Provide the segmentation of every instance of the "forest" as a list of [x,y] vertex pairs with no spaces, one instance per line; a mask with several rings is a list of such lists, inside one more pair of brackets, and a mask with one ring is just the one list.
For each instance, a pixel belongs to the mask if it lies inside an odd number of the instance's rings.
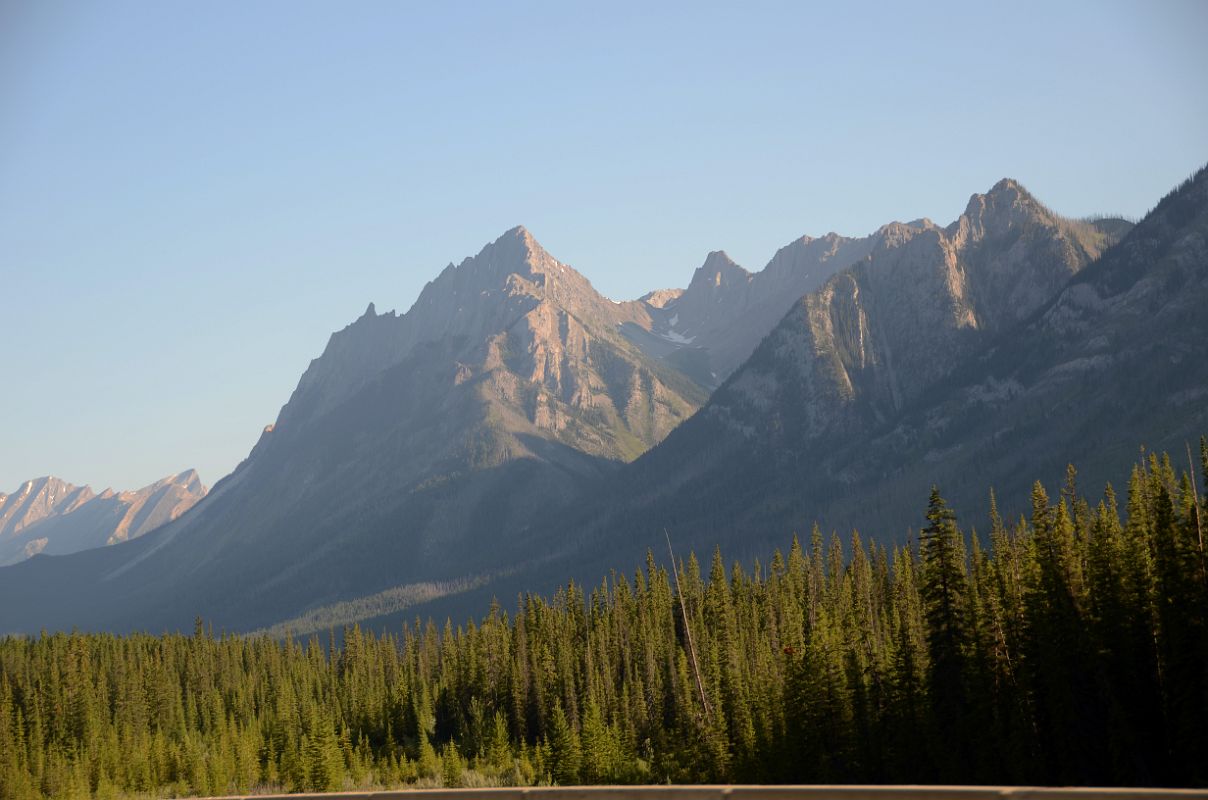
[[653,554],[632,575],[613,575],[593,588],[569,584],[551,598],[527,595],[461,627],[428,621],[379,635],[353,627],[336,637],[284,640],[213,633],[199,620],[193,635],[48,634],[0,639],[0,798],[111,798],[384,787],[683,782],[920,783],[1191,786],[1208,785],[1208,569],[1203,539],[1208,503],[1208,440],[1201,439],[1198,463],[1176,468],[1169,456],[1146,455],[1133,467],[1124,498],[1111,487],[1088,500],[1071,466],[1063,487],[1033,487],[1028,516],[1002,520],[992,492],[983,521],[964,525],[934,489],[908,541],[891,548],[861,537],[813,533],[763,562],[727,564],[716,550],[706,571],[693,555],[676,564]]

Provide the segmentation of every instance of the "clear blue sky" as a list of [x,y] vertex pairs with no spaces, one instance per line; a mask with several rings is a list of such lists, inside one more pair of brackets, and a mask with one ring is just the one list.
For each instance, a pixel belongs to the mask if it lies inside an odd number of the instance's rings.
[[130,489],[192,465],[211,484],[245,455],[329,337],[374,301],[379,309],[407,309],[427,280],[515,224],[524,224],[553,252],[618,300],[686,282],[709,250],[723,248],[750,269],[759,269],[779,246],[805,233],[863,234],[888,221],[926,216],[946,223],[1001,176],[1015,176],[1058,212],[1141,214],[1208,157],[1208,2],[1042,2],[857,4],[649,3],[85,2],[78,0],[0,0],[0,491],[12,491],[26,478],[52,473],[76,483]]

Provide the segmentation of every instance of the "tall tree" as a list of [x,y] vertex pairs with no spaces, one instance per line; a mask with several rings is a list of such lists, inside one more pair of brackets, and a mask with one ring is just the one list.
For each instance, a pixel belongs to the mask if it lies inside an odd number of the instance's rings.
[[929,687],[938,739],[933,757],[941,780],[953,781],[968,757],[968,728],[966,718],[969,702],[966,659],[969,646],[968,607],[968,588],[965,546],[953,512],[941,496],[937,487],[932,487],[926,514],[927,525],[919,534],[921,570],[920,590],[927,626],[927,637],[930,668]]

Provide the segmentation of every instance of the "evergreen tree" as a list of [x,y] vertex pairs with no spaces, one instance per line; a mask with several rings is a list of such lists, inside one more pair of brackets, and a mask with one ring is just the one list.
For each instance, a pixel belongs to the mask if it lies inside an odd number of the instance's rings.
[[576,731],[572,728],[560,703],[555,706],[552,715],[549,738],[549,771],[554,782],[560,785],[574,785],[579,782],[582,759],[582,751],[579,737]]
[[937,738],[932,758],[942,781],[954,781],[968,758],[969,729],[966,720],[970,699],[968,694],[966,657],[969,644],[966,556],[962,535],[957,526],[955,514],[946,504],[937,488],[933,486],[926,515],[928,525],[919,533],[921,566],[920,594],[927,626],[927,639],[930,668],[929,687]]
[[[521,596],[513,617],[493,605],[486,616],[459,627],[415,621],[398,637],[349,628],[340,643],[215,636],[200,622],[189,636],[55,634],[0,638],[0,799],[122,797],[429,785],[674,781],[955,782],[1201,785],[1208,783],[1208,603],[1200,524],[1206,506],[1191,474],[1177,474],[1168,458],[1149,456],[1133,471],[1123,513],[1111,488],[1093,505],[1081,496],[1072,468],[1055,503],[1039,483],[1032,492],[1032,516],[1008,528],[991,494],[988,550],[974,531],[970,547],[938,490],[932,493],[918,547],[886,549],[854,534],[849,549],[815,529],[807,552],[794,540],[786,554],[728,569],[715,550],[706,582],[690,553],[682,575],[683,611],[669,574],[652,559],[631,578],[613,576],[590,593],[570,583],[553,597]],[[700,686],[686,644],[689,629],[697,646]],[[1199,468],[1208,473],[1207,439]]]

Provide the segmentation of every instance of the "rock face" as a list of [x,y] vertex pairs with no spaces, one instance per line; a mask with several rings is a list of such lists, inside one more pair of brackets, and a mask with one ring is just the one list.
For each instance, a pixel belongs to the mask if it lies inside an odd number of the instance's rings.
[[836,273],[865,262],[877,264],[844,285],[831,285],[827,301],[840,316],[844,305],[858,304],[861,283],[877,283],[880,290],[897,292],[903,318],[917,312],[930,313],[934,304],[920,294],[938,287],[962,327],[997,330],[1024,317],[1052,295],[1069,276],[1128,230],[1129,224],[1119,219],[1088,223],[1064,219],[1045,208],[1013,180],[1005,179],[985,194],[973,195],[963,216],[945,229],[927,219],[888,224],[869,236],[850,238],[831,233],[819,238],[805,236],[781,248],[761,272],[749,273],[722,251],[710,253],[685,290],[658,290],[640,299],[648,308],[649,326],[627,325],[624,332],[645,350],[664,358],[709,388],[717,387],[752,354],[758,344],[775,328],[797,299],[821,290]]
[[[851,474],[859,479],[880,475],[887,463],[899,463],[888,485],[900,492],[920,483],[911,471],[931,470],[934,479],[948,485],[952,496],[981,512],[986,485],[994,483],[1002,496],[1022,496],[1036,477],[1057,481],[1070,461],[1079,466],[1082,485],[1098,490],[1110,479],[1120,488],[1139,446],[1179,456],[1208,432],[1208,220],[1208,170],[1202,170],[1165,198],[1122,240],[1056,292],[1035,313],[952,373],[933,393],[872,439],[868,448],[849,457]],[[881,466],[874,467],[872,453],[880,453]]]
[[[1003,180],[984,195],[974,195],[962,217],[943,229],[926,220],[884,226],[870,241],[867,253],[800,300],[693,418],[617,477],[600,502],[559,525],[578,532],[585,575],[638,556],[669,528],[682,544],[711,549],[719,541],[731,555],[760,554],[817,521],[844,531],[856,527],[885,541],[901,537],[925,501],[932,480],[967,508],[981,510],[988,487],[1016,490],[1003,477],[1057,478],[1033,457],[1040,452],[1126,468],[1134,446],[1168,424],[1182,435],[1202,424],[1202,416],[1185,413],[1120,430],[1103,417],[1081,443],[1063,432],[1071,423],[1051,416],[1052,396],[1012,411],[1014,442],[1034,459],[1020,458],[997,443],[991,433],[1004,428],[997,404],[1016,401],[1033,380],[1016,372],[1032,360],[1061,375],[1074,368],[1086,380],[1095,361],[1074,360],[1075,368],[1053,350],[1070,346],[1072,328],[1041,322],[1077,297],[1097,312],[1079,321],[1081,335],[1109,350],[1121,347],[1112,303],[1082,287],[1125,252],[1160,253],[1159,244],[1137,245],[1154,223],[1149,219],[1113,248],[1126,222],[1084,223],[1064,219],[1050,212],[1013,181]],[[1064,399],[1089,409],[1116,402],[1127,378],[1105,372]],[[1132,328],[1144,348],[1163,348],[1171,333]],[[1178,292],[1152,296],[1151,307],[1190,302]],[[1139,258],[1131,269],[1161,274],[1161,264]],[[1202,343],[1206,320],[1193,321],[1179,317]],[[985,450],[967,443],[975,424],[982,426]],[[605,553],[593,545],[610,531],[618,532]],[[1174,367],[1167,358],[1152,363],[1162,375]],[[1185,235],[1165,226],[1161,237],[1174,241]],[[1172,279],[1154,277],[1153,286],[1170,288]],[[1187,398],[1196,386],[1195,379],[1183,386]],[[973,381],[967,389],[953,389],[962,380]]]
[[586,278],[545,251],[525,228],[517,227],[456,267],[451,265],[426,286],[408,313],[377,315],[372,304],[358,321],[333,335],[323,355],[312,362],[274,426],[276,436],[308,423],[342,403],[387,369],[432,345],[440,345],[456,366],[455,384],[472,383],[484,400],[499,405],[512,424],[530,427],[579,451],[613,459],[630,460],[659,441],[705,399],[702,391],[673,369],[662,366],[617,332],[622,325],[651,326],[644,303],[613,303],[597,293]]
[[633,324],[625,325],[624,332],[645,350],[662,357],[709,388],[717,387],[746,358],[785,314],[795,299],[820,286],[830,275],[864,257],[878,240],[878,234],[858,239],[845,238],[832,233],[820,238],[803,237],[780,249],[764,270],[752,274],[734,262],[723,250],[710,253],[685,290],[658,290],[641,298],[651,322],[645,329]]
[[796,428],[792,433],[804,439],[860,433],[892,419],[975,352],[1013,325],[1033,314],[1067,282],[1115,240],[1094,225],[1062,219],[1046,209],[1015,182],[1004,179],[984,195],[973,195],[963,216],[944,229],[924,220],[908,225],[896,223],[881,228],[865,256],[798,302],[751,358],[713,400],[708,413],[743,428],[754,426],[767,409],[787,409],[782,421]]
[[377,314],[372,304],[361,318],[333,336],[323,354],[311,363],[288,402],[245,460],[190,513],[146,540],[69,566],[90,576],[78,582],[75,594],[106,600],[103,605],[65,601],[42,609],[68,626],[119,620],[125,625],[186,627],[196,613],[233,628],[269,624],[320,606],[414,581],[442,580],[508,568],[515,560],[537,558],[524,533],[533,518],[588,492],[591,486],[662,439],[706,399],[701,387],[639,348],[619,332],[623,325],[650,326],[645,303],[614,303],[599,295],[585,278],[546,252],[524,228],[515,228],[427,285],[407,314]]
[[206,495],[207,490],[194,470],[187,470],[135,491],[114,492],[108,489],[98,495],[88,486],[78,487],[50,476],[27,481],[11,495],[0,494],[0,565],[15,563],[40,553],[64,554],[134,539],[178,517]]

